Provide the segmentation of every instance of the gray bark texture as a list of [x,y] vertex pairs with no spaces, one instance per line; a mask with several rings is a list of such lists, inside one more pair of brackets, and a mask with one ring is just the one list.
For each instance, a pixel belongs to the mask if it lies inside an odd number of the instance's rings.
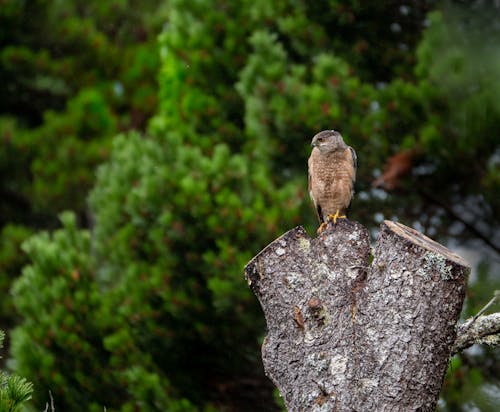
[[494,313],[489,315],[481,316],[476,319],[470,319],[458,327],[457,338],[452,349],[452,354],[455,354],[475,344],[483,344],[491,346],[500,346],[500,313]]
[[383,222],[372,256],[368,230],[357,222],[341,219],[335,225],[331,223],[317,238],[310,238],[302,227],[292,229],[270,244],[249,262],[245,269],[246,279],[262,306],[269,331],[262,346],[262,357],[266,373],[278,388],[289,411],[434,411],[456,335],[456,325],[464,299],[469,266],[459,256],[414,230],[398,223],[387,221]]

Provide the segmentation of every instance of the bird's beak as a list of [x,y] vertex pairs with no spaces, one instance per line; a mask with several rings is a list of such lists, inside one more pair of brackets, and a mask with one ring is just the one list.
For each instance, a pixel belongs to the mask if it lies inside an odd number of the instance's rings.
[[317,142],[314,140],[311,142],[311,146],[314,147],[315,147]]

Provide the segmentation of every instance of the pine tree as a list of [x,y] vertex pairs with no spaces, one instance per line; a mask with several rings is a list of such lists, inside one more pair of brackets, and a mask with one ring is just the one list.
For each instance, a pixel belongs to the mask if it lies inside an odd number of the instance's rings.
[[0,291],[3,297],[0,306],[0,327],[8,328],[16,319],[7,290],[12,280],[20,274],[19,266],[28,262],[26,256],[16,247],[35,230],[54,229],[58,224],[57,214],[67,209],[73,210],[82,224],[88,226],[86,199],[88,192],[93,185],[96,167],[108,157],[112,138],[119,131],[132,128],[145,129],[148,118],[155,112],[157,106],[156,79],[159,62],[156,37],[165,19],[164,6],[156,1],[73,1],[35,0],[25,3],[14,0],[5,0],[0,8],[0,115],[0,256],[7,258],[0,263]]
[[[26,402],[31,398],[31,394],[33,390],[33,385],[24,378],[10,375],[0,369],[0,412],[14,412],[19,411],[22,404]],[[5,337],[4,332],[0,330],[0,350],[3,346],[3,341]]]

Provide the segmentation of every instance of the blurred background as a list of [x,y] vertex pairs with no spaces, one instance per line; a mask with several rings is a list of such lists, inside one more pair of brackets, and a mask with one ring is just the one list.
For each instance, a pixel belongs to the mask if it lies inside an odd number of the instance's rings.
[[[28,409],[42,411],[52,392],[56,411],[171,411],[280,411],[280,399],[261,369],[260,344],[265,333],[264,317],[243,276],[243,266],[273,239],[299,224],[313,234],[318,224],[307,193],[307,163],[312,135],[323,129],[338,129],[358,154],[358,177],[350,217],[369,227],[375,240],[382,219],[396,220],[420,230],[466,258],[473,267],[462,318],[475,314],[500,286],[500,3],[496,1],[447,1],[165,0],[0,0],[0,328],[8,335],[0,366],[32,381],[35,390]],[[438,410],[443,411],[496,411],[500,408],[500,351],[475,346],[451,360]]]

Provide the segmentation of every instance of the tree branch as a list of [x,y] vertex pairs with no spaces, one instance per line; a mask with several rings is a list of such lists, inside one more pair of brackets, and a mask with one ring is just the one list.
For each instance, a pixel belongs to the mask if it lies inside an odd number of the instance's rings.
[[500,313],[493,313],[493,314],[471,318],[469,319],[457,328],[457,337],[452,348],[452,356],[462,351],[475,344],[485,344],[493,346],[500,345]]
[[419,189],[419,193],[425,198],[439,206],[454,219],[458,221],[464,225],[467,229],[471,233],[481,240],[493,250],[498,254],[500,254],[500,246],[496,245],[491,239],[491,237],[484,234],[474,225],[463,218],[461,214],[455,212],[455,210],[450,206],[436,197],[425,191]]
[[498,290],[497,289],[494,293],[494,295],[486,305],[473,317],[469,325],[469,326],[473,324],[476,320],[478,318],[491,306],[495,303],[498,298],[500,294],[500,291]]

